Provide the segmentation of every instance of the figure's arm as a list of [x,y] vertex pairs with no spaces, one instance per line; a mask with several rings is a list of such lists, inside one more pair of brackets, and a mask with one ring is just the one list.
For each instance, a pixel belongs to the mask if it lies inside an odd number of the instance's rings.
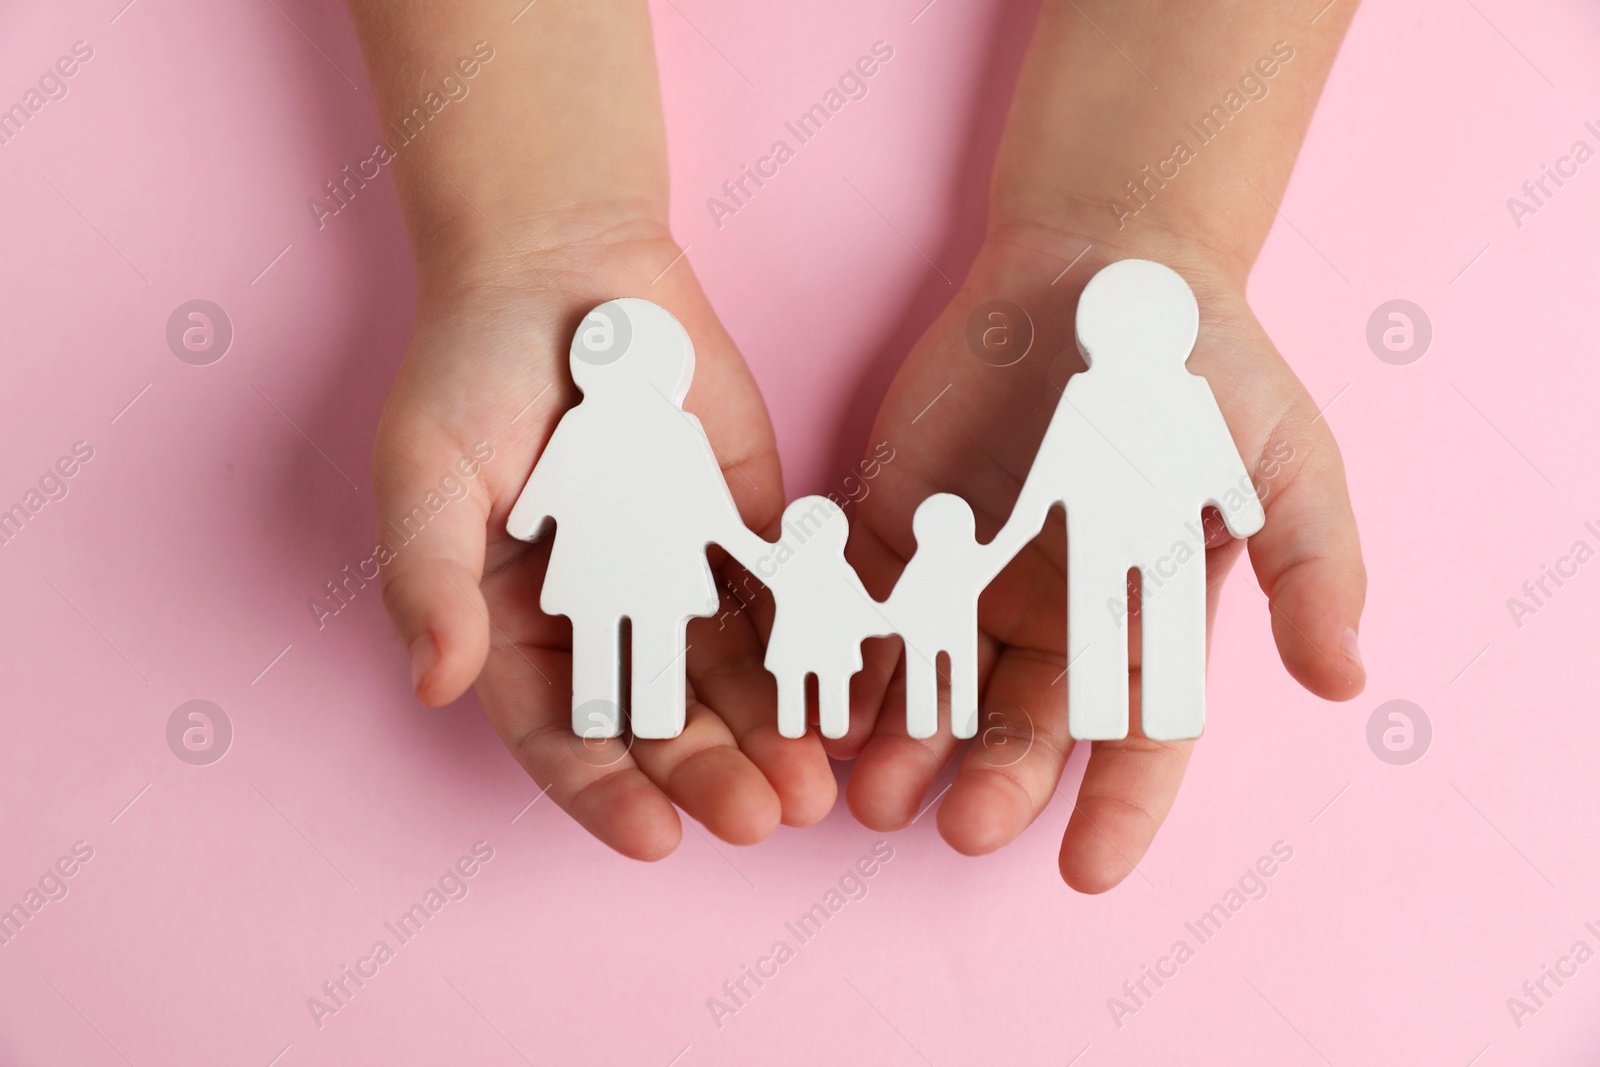
[[707,460],[705,480],[694,495],[694,506],[700,510],[705,526],[707,541],[720,547],[748,571],[763,581],[767,577],[763,563],[769,559],[775,546],[749,529],[742,517],[718,462],[716,454],[696,417],[688,414],[687,421],[692,424],[699,439],[700,448]]
[[889,606],[893,599],[892,591],[888,600],[880,602],[873,598],[853,567],[847,563],[848,573],[845,577],[846,582],[859,599],[859,613],[854,615],[858,622],[857,632],[865,637],[885,637],[894,636],[896,632]]
[[1047,519],[1050,508],[1061,500],[1061,487],[1057,465],[1052,459],[1060,435],[1057,429],[1061,414],[1059,409],[1046,432],[1010,515],[996,535],[982,550],[987,564],[991,567],[990,578],[999,573],[1042,529]]
[[549,531],[552,520],[557,518],[559,489],[554,472],[562,466],[562,426],[559,424],[537,460],[508,517],[506,527],[508,534],[520,540],[533,542],[542,539]]
[[775,546],[747,528],[734,510],[731,516],[724,516],[720,525],[722,531],[712,538],[712,542],[718,545],[749,572],[765,582],[767,568],[761,565],[770,558]]
[[1042,529],[1050,507],[1055,501],[1047,499],[1038,500],[1030,498],[1026,484],[1023,495],[1011,515],[992,540],[980,548],[984,564],[984,572],[990,580],[1008,565]]
[[[1205,424],[1197,440],[1191,443],[1202,473],[1203,492],[1216,503],[1229,533],[1236,538],[1245,539],[1259,532],[1265,525],[1265,513],[1248,471],[1237,450],[1232,434],[1208,385],[1203,378],[1198,378],[1196,409]],[[1236,501],[1236,506],[1230,507],[1229,501]]]

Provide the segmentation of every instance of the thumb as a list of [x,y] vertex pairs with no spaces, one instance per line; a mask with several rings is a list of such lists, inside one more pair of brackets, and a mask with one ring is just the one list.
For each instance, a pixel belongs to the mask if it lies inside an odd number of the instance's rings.
[[[1333,435],[1301,388],[1266,440],[1257,477],[1268,518],[1262,530],[1249,539],[1249,552],[1260,586],[1267,595],[1274,637],[1286,669],[1308,690],[1326,699],[1348,700],[1362,692],[1366,678],[1357,639],[1367,580],[1341,456]],[[1258,477],[1276,470],[1278,478]]]
[[374,456],[375,502],[384,604],[410,658],[414,692],[422,704],[437,707],[454,701],[475,681],[489,650],[488,610],[479,585],[483,570],[490,495],[481,470],[493,457],[493,446],[485,441],[464,443],[415,415],[399,414],[393,398],[381,421]]
[[1249,309],[1242,291],[1225,284],[1208,294],[1215,311],[1188,366],[1206,377],[1234,435],[1236,447],[1249,468],[1266,515],[1264,527],[1248,538],[1248,551],[1261,589],[1267,596],[1274,639],[1285,668],[1304,688],[1326,700],[1349,700],[1360,694],[1367,680],[1356,639],[1368,583],[1342,459],[1331,430],[1305,388]]

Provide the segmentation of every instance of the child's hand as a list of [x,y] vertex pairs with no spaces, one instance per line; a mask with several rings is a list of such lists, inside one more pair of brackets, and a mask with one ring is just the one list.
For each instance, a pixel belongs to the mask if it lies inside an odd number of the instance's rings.
[[817,738],[781,739],[776,730],[775,697],[750,620],[730,596],[724,617],[691,623],[686,668],[693,691],[685,732],[671,740],[627,742],[578,738],[571,732],[569,623],[543,615],[538,606],[549,542],[526,545],[505,533],[507,515],[561,414],[577,399],[569,373],[570,341],[584,313],[620,295],[649,298],[674,314],[694,338],[698,366],[685,408],[701,419],[745,522],[758,532],[775,525],[784,497],[771,428],[755,385],[668,232],[666,150],[647,6],[640,0],[529,6],[514,18],[498,0],[351,0],[386,138],[413,125],[428,88],[442,85],[452,102],[397,151],[391,169],[417,258],[418,328],[383,415],[374,456],[379,536],[388,539],[480,440],[494,451],[465,499],[442,508],[383,571],[385,601],[411,657],[416,693],[425,704],[447,704],[473,683],[501,738],[540,787],[597,837],[628,856],[653,859],[673,851],[681,831],[673,801],[727,841],[754,842],[778,825],[814,822],[830,809],[837,788]]
[[[493,450],[464,499],[444,506],[383,570],[384,600],[410,655],[417,696],[428,705],[448,704],[474,683],[496,731],[536,783],[588,830],[625,855],[650,860],[671,853],[681,834],[674,803],[730,843],[759,841],[780,822],[813,822],[831,808],[836,786],[816,736],[786,741],[777,736],[774,687],[762,668],[760,643],[747,614],[691,624],[687,669],[693,691],[686,730],[676,739],[634,742],[577,738],[571,730],[569,625],[537,607],[550,541],[527,545],[506,535],[505,518],[558,419],[577,398],[568,370],[568,345],[584,312],[619,293],[646,296],[668,308],[695,337],[698,367],[686,407],[702,420],[745,521],[758,531],[776,523],[784,498],[771,429],[759,394],[741,358],[707,304],[686,260],[661,273],[680,254],[663,227],[646,219],[596,219],[588,240],[462,268],[455,283],[425,285],[417,332],[384,411],[374,457],[379,536],[393,545],[412,514],[480,441]],[[583,232],[583,220],[569,216],[562,222],[567,233]]]
[[[1365,679],[1354,644],[1366,579],[1337,446],[1302,385],[1268,340],[1244,301],[1242,278],[1175,243],[1133,249],[1043,228],[1015,228],[997,234],[981,252],[965,285],[912,351],[890,389],[869,439],[891,441],[898,454],[858,513],[850,553],[871,589],[880,597],[916,547],[911,535],[913,511],[930,493],[953,492],[969,500],[978,514],[979,539],[990,539],[1006,521],[1068,375],[1083,366],[1072,340],[1076,297],[1087,279],[1108,262],[1137,255],[1169,263],[1195,288],[1202,310],[1201,336],[1187,369],[1208,379],[1267,508],[1267,526],[1248,542],[1258,581],[1270,595],[1272,628],[1286,668],[1310,691],[1333,700],[1358,694]],[[1067,732],[1065,533],[1058,510],[1038,538],[994,581],[980,601],[981,668],[985,681],[977,734],[938,813],[939,830],[952,846],[970,855],[994,850],[1019,835],[1051,800],[1073,743]],[[1059,856],[1063,878],[1079,890],[1100,891],[1117,884],[1142,857],[1173,801],[1193,744],[1152,742],[1138,732],[1138,643],[1131,652],[1132,731],[1125,741],[1096,742]],[[904,677],[894,677],[894,645],[874,647],[855,689],[851,730],[843,741],[825,743],[836,757],[860,753],[847,795],[853,813],[874,830],[896,829],[914,817],[931,783],[960,744],[949,733],[947,708],[936,736],[918,741],[906,735]],[[1017,364],[1002,367],[1004,348],[973,350],[968,324],[983,304],[997,298],[1024,308],[1032,323],[1033,349]],[[1244,545],[1213,525],[1206,559],[1208,626],[1223,579]],[[1012,314],[1005,343],[1016,344],[1027,330]],[[1053,286],[1050,280],[1090,244],[1093,249]],[[1141,634],[1136,615],[1129,620],[1135,643]]]
[[[954,300],[912,351],[890,389],[871,439],[891,442],[899,458],[862,506],[850,553],[873,592],[881,596],[912,550],[911,515],[920,500],[941,490],[963,495],[977,512],[980,538],[989,539],[1007,518],[1068,375],[1082,366],[1073,331],[1077,294],[1101,265],[1123,258],[1150,258],[1182,273],[1199,298],[1202,328],[1187,369],[1206,376],[1247,467],[1263,486],[1267,525],[1249,541],[1258,580],[1269,597],[1273,632],[1287,669],[1313,693],[1336,700],[1354,697],[1366,681],[1355,642],[1366,579],[1338,450],[1317,409],[1245,304],[1245,280],[1273,222],[1306,127],[1355,5],[1329,8],[1310,25],[1287,6],[1129,0],[1097,9],[1093,24],[1077,4],[1045,0],[1019,78],[991,183],[988,239]],[[980,600],[980,669],[986,681],[975,740],[937,816],[942,835],[963,853],[990,852],[1018,835],[1050,800],[1073,742],[1067,732],[1064,533],[1058,513]],[[1059,869],[1075,889],[1100,892],[1120,882],[1143,856],[1173,800],[1193,743],[1155,743],[1134,730],[1124,741],[1096,742],[1063,843]],[[879,830],[905,825],[956,745],[947,730],[920,742],[906,736],[903,694],[881,642],[856,680],[851,734],[826,744],[833,755],[861,754],[847,794],[856,817]],[[1219,584],[1242,546],[1218,533],[1207,554],[1209,620]],[[1020,306],[1032,320],[1032,350],[1012,367],[993,366],[1014,357],[1021,324],[1015,311],[982,306],[997,299]],[[1133,721],[1137,722],[1138,678],[1130,678]]]

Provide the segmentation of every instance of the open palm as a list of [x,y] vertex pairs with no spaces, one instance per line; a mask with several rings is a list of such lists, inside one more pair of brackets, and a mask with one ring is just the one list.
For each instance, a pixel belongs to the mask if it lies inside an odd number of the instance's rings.
[[[1007,519],[1068,376],[1081,368],[1072,327],[1078,292],[1100,266],[1135,253],[1052,232],[1025,231],[989,240],[955,298],[913,348],[888,392],[870,439],[892,442],[897,456],[859,510],[849,552],[872,594],[883,598],[915,548],[911,514],[926,496],[946,491],[965,497],[977,514],[979,538],[988,541]],[[1202,332],[1187,369],[1208,379],[1266,507],[1267,524],[1248,544],[1284,664],[1307,689],[1329,699],[1349,699],[1365,684],[1354,635],[1365,591],[1365,576],[1338,449],[1301,384],[1270,342],[1243,300],[1243,283],[1179,248],[1139,251],[1182,272],[1200,299]],[[981,699],[978,731],[937,814],[940,831],[953,847],[970,855],[992,851],[1020,834],[1050,801],[1073,743],[1067,732],[1065,530],[1058,510],[1038,536],[989,587],[979,604]],[[1135,726],[1126,740],[1095,743],[1060,853],[1062,876],[1078,890],[1100,891],[1119,883],[1142,857],[1173,801],[1193,743],[1147,740]],[[897,642],[874,642],[853,688],[851,733],[827,746],[834,756],[859,756],[847,799],[858,819],[877,829],[894,829],[913,819],[930,784],[958,749],[941,706],[941,729],[933,738],[913,739],[906,732],[904,676]],[[1243,547],[1212,522],[1207,554],[1208,627],[1223,579]],[[1139,703],[1138,618],[1131,616],[1130,691],[1136,725]]]
[[[695,339],[698,367],[685,407],[701,419],[745,523],[758,532],[774,526],[785,501],[766,408],[741,358],[717,321],[681,253],[663,229],[642,224],[609,231],[590,243],[531,255],[514,254],[481,282],[434,295],[424,284],[417,332],[385,408],[374,454],[379,536],[390,539],[425,507],[426,529],[384,566],[384,600],[411,655],[417,697],[434,707],[454,700],[474,683],[495,730],[536,783],[596,837],[628,856],[651,860],[672,852],[682,832],[674,803],[729,842],[759,841],[779,823],[804,824],[825,815],[835,798],[835,784],[818,738],[783,739],[776,731],[775,689],[761,664],[759,639],[747,612],[691,623],[687,664],[691,695],[685,731],[670,740],[585,739],[571,731],[571,631],[567,620],[542,613],[538,604],[551,541],[527,545],[505,534],[506,516],[562,414],[577,400],[566,357],[573,331],[587,310],[618,295],[643,295],[672,311]],[[464,496],[433,511],[442,477],[469,487]],[[493,454],[470,479],[457,462]]]

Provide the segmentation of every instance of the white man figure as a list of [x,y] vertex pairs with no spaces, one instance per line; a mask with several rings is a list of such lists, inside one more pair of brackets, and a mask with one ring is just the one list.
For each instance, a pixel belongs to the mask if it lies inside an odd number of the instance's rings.
[[667,738],[679,735],[686,719],[685,635],[688,618],[715,614],[719,598],[705,554],[709,543],[718,543],[750,567],[770,546],[745,527],[700,422],[682,409],[694,370],[694,350],[688,334],[669,312],[643,299],[625,298],[598,305],[581,322],[570,348],[570,368],[584,399],[562,416],[513,508],[506,526],[512,536],[529,541],[542,537],[552,519],[557,527],[539,602],[545,613],[567,615],[572,623],[572,715],[574,732],[587,737],[613,737],[621,733],[621,623],[630,621],[631,729],[636,738]]
[[1199,737],[1203,729],[1206,644],[1206,571],[1204,535],[1196,536],[1202,507],[1216,504],[1231,535],[1248,538],[1265,524],[1263,508],[1207,381],[1184,366],[1197,340],[1200,313],[1193,292],[1178,273],[1151,261],[1125,260],[1106,266],[1088,283],[1079,300],[1076,319],[1078,343],[1089,369],[1068,381],[1013,513],[1013,522],[1036,534],[1052,503],[1065,504],[1067,537],[1069,733],[1079,740],[1120,739],[1128,734],[1129,710],[1127,579],[1130,569],[1139,569],[1142,589],[1161,589],[1141,609],[1141,720],[1144,734],[1159,741]]
[[778,725],[783,737],[801,737],[806,729],[806,678],[814,674],[817,680],[819,721],[824,737],[841,738],[848,731],[849,680],[862,666],[861,640],[869,636],[886,636],[891,629],[881,605],[872,599],[844,554],[850,526],[842,510],[827,497],[809,496],[794,501],[784,511],[781,540],[757,560],[752,572],[773,592],[776,610],[763,664],[777,681]]

